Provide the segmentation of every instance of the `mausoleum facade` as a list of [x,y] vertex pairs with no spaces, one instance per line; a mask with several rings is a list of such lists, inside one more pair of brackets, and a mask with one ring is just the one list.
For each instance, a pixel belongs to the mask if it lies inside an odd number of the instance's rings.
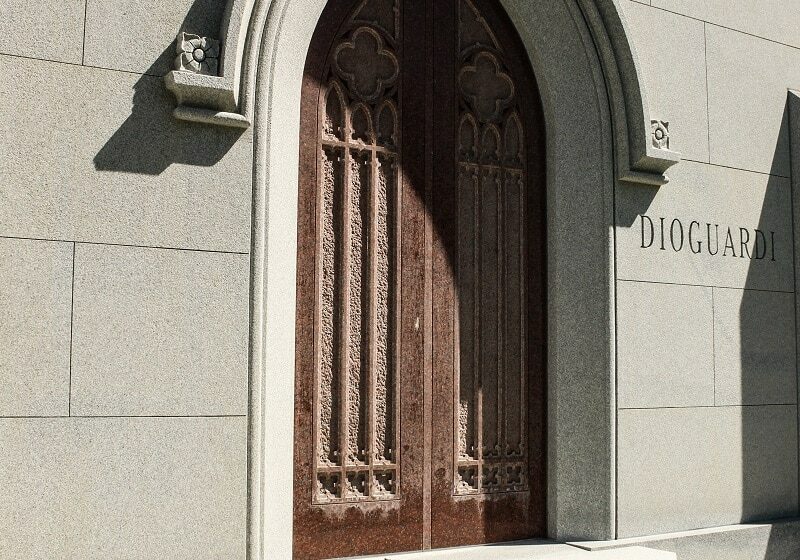
[[4,0],[0,13],[0,395],[0,559],[304,560],[363,557],[503,559],[782,560],[800,557],[797,316],[800,221],[800,5],[791,0],[66,0]]

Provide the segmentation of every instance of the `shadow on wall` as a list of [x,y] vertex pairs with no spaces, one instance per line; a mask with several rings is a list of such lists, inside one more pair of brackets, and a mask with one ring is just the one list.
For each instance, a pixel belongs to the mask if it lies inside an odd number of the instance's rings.
[[[94,161],[96,170],[123,172],[157,176],[175,163],[197,166],[212,166],[221,160],[245,131],[241,129],[227,129],[176,120],[172,114],[175,104],[172,94],[166,90],[162,76],[172,68],[173,61],[177,55],[174,40],[157,58],[146,72],[133,86],[133,106],[131,114],[95,156]],[[196,0],[188,12],[180,28],[175,30],[175,37],[181,31],[212,37],[218,36],[226,2],[222,0]]]
[[625,204],[618,204],[616,208],[616,227],[633,228],[639,221],[641,216],[649,214],[648,210],[659,191],[660,187],[656,186],[642,185],[637,184],[634,188],[620,187],[619,190],[624,189]]
[[800,556],[800,527],[795,523],[777,523],[771,529],[764,558],[764,560],[797,560]]
[[[752,174],[752,182],[766,181],[757,226],[749,225],[749,260],[743,289],[713,288],[714,337],[715,411],[729,424],[730,449],[741,450],[739,480],[719,480],[718,484],[730,484],[730,492],[741,492],[741,518],[730,522],[747,523],[797,517],[800,513],[800,491],[798,487],[798,371],[795,282],[793,247],[793,199],[800,201],[800,192],[794,193],[787,168],[789,108],[784,110],[782,130],[774,152],[770,176]],[[731,533],[727,536],[690,539],[685,542],[675,539],[651,544],[656,548],[678,552],[680,557],[705,560],[701,554],[717,555],[721,549],[734,560],[800,560],[800,524],[778,523],[771,529],[763,528],[757,532]],[[625,204],[617,204],[617,227],[634,227],[641,215],[646,214],[659,189],[638,186],[625,190]],[[800,155],[800,101],[796,101],[797,136],[795,140],[795,152]],[[736,258],[741,259],[741,232],[734,230]],[[738,201],[708,201],[723,208],[735,209]],[[800,159],[794,162],[795,187],[800,187]],[[722,254],[726,239],[721,225],[718,251]],[[755,249],[754,229],[762,232]],[[773,230],[776,261],[772,262]],[[712,511],[716,504],[708,504]]]
[[[726,339],[738,339],[738,372],[734,355],[727,359],[723,351],[715,361],[720,366],[716,372],[718,385],[717,404],[740,406],[742,447],[742,522],[749,522],[798,516],[798,368],[796,336],[796,300],[793,262],[788,263],[792,275],[790,283],[781,282],[781,291],[764,291],[765,284],[775,285],[777,278],[770,282],[777,263],[772,261],[772,248],[768,246],[768,253],[763,260],[751,260],[744,291],[714,290],[719,296],[718,302],[732,306],[731,313],[736,312],[737,298],[741,297],[738,313],[738,326],[733,320],[729,326],[740,332],[727,332],[716,325],[717,348],[735,349]],[[789,223],[784,231],[775,233],[775,258],[793,260],[793,216],[791,179],[771,175],[768,181],[758,228],[766,234],[766,245],[771,243],[771,231],[788,216]],[[764,560],[785,560],[800,558],[800,543],[786,532],[798,529],[778,524],[772,530],[766,546]],[[787,175],[786,161],[789,117],[788,106],[784,113],[782,133],[774,155],[772,169],[775,174]],[[741,383],[739,392],[735,384],[739,378]]]

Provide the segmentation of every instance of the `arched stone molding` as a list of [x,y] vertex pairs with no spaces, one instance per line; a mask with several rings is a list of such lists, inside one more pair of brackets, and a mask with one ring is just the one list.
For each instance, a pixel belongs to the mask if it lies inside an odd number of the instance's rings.
[[[617,0],[567,0],[578,8],[588,28],[604,74],[611,107],[619,180],[658,186],[667,182],[665,171],[680,160],[680,154],[663,147],[663,142],[654,139],[656,121],[650,117],[645,86],[641,79],[635,50],[629,41],[625,21]],[[166,75],[167,86],[179,98],[175,116],[181,119],[248,128],[253,120],[253,96],[257,66],[257,47],[265,19],[276,4],[276,0],[228,0],[220,34],[221,50],[219,77],[177,70]]]
[[[607,540],[616,537],[616,396],[614,268],[614,189],[618,179],[656,185],[664,182],[663,171],[678,159],[675,154],[650,147],[649,125],[634,56],[627,39],[617,0],[555,0],[548,2],[501,0],[519,31],[532,63],[542,96],[547,130],[548,208],[548,400],[548,505],[549,537],[561,540]],[[301,87],[305,57],[326,0],[231,0],[227,32],[223,34],[221,77],[194,75],[192,81],[173,72],[166,81],[182,103],[175,112],[180,118],[255,128],[251,318],[251,364],[249,518],[248,548],[251,560],[291,558],[293,495],[292,491],[298,168]],[[221,97],[203,94],[199,87],[226,91]]]
[[614,139],[619,177],[621,181],[659,186],[667,182],[665,171],[680,160],[680,154],[662,147],[659,138],[654,137],[657,121],[650,117],[646,88],[642,80],[635,50],[628,38],[627,26],[617,0],[575,0],[581,9],[592,36],[604,73],[614,126]]

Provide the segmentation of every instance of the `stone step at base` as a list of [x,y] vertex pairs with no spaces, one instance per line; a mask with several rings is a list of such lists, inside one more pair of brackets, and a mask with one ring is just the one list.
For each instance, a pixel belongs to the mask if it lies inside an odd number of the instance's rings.
[[597,551],[588,551],[570,545],[548,541],[524,541],[483,546],[455,548],[376,556],[362,557],[358,560],[678,560],[675,553],[635,546],[631,547]]

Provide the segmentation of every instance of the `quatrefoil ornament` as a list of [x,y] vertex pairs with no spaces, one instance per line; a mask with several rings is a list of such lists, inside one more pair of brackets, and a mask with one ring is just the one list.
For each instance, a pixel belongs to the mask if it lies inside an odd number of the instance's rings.
[[399,65],[395,56],[385,48],[384,42],[379,33],[372,29],[365,27],[360,27],[354,32],[350,40],[339,45],[335,52],[334,63],[336,70],[348,84],[352,92],[362,101],[372,102],[382,97],[386,89],[392,86],[399,74]]
[[462,93],[468,101],[476,115],[481,122],[499,122],[505,109],[511,104],[514,94],[514,87],[511,78],[501,70],[500,64],[494,56],[487,52],[481,52],[475,56],[473,65],[464,66],[459,75],[459,85]]

